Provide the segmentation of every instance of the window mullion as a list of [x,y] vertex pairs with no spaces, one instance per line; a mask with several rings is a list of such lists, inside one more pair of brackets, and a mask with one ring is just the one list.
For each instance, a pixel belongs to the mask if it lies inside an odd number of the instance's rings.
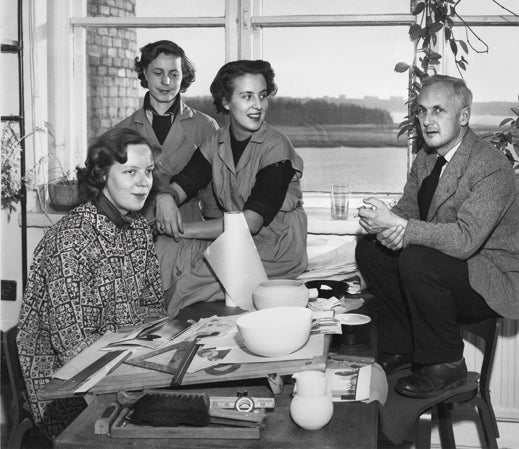
[[226,62],[238,59],[239,47],[239,17],[241,17],[240,0],[225,0],[225,58]]
[[73,168],[74,163],[71,153],[72,144],[71,139],[71,129],[73,125],[70,117],[74,117],[73,98],[73,42],[72,29],[69,25],[70,21],[72,4],[69,0],[48,0],[47,8],[48,22],[47,30],[48,44],[48,77],[47,82],[49,109],[48,119],[53,135],[49,135],[49,158],[48,163],[50,180],[60,177]]

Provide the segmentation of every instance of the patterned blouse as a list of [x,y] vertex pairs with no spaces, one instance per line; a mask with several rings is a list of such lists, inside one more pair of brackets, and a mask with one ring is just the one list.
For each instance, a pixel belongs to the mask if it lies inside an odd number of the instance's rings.
[[90,202],[81,205],[70,212],[47,232],[36,248],[19,317],[17,341],[20,362],[35,423],[49,436],[57,436],[85,407],[84,399],[79,398],[50,401],[38,401],[37,391],[51,380],[53,373],[107,331],[116,331],[119,327],[141,323],[145,317],[157,317],[165,314],[159,266],[150,230],[142,216],[137,213],[131,213],[125,217],[115,214],[105,198],[101,198],[97,206]]

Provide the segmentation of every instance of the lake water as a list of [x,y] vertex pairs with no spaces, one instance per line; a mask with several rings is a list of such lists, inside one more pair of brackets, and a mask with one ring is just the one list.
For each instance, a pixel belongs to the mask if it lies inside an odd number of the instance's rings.
[[401,192],[407,178],[407,147],[387,147],[375,148],[369,147],[359,148],[345,147],[323,148],[300,147],[295,149],[305,161],[302,183],[303,190],[318,191],[329,191],[330,183],[349,183],[352,192]]
[[[472,114],[470,120],[470,124],[474,126],[493,126],[497,127],[502,120],[508,116],[495,115],[491,114]],[[405,113],[399,112],[390,112],[393,122],[398,124],[404,120]]]
[[[302,184],[303,190],[328,192],[331,183],[348,183],[353,192],[401,192],[406,181],[408,168],[407,153],[407,147],[366,147],[362,148],[346,147],[321,148],[307,147],[300,147],[295,150],[300,154],[305,163]],[[473,125],[497,126],[503,118],[495,115],[475,115],[470,118]],[[401,114],[392,113],[393,120],[401,120]]]

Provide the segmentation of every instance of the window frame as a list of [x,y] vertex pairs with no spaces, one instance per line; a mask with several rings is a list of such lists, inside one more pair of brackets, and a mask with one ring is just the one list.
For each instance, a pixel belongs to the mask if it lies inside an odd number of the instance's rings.
[[[73,171],[75,166],[83,160],[86,149],[87,71],[85,51],[86,29],[94,27],[173,28],[219,27],[225,29],[225,61],[237,59],[262,59],[262,33],[264,29],[276,27],[307,27],[398,26],[415,24],[415,17],[410,13],[417,0],[411,0],[409,13],[389,14],[290,15],[262,15],[262,0],[225,0],[225,17],[136,17],[126,18],[104,17],[87,17],[87,0],[47,0],[47,25],[46,29],[48,44],[47,69],[48,121],[53,132],[45,155],[52,155],[56,158],[49,158],[49,173],[59,164],[62,169]],[[463,18],[470,26],[502,26],[519,25],[518,18],[511,15],[496,15],[484,16],[470,15]],[[407,165],[409,169],[412,161],[411,147],[408,147]],[[443,39],[438,39],[440,52],[445,51]],[[34,108],[33,102],[26,100],[28,111]],[[314,195],[317,202],[323,203],[322,195]],[[445,66],[439,65],[440,74],[445,71]],[[463,24],[458,18],[454,24]],[[30,5],[38,0],[29,0]],[[28,27],[32,21],[26,20]]]

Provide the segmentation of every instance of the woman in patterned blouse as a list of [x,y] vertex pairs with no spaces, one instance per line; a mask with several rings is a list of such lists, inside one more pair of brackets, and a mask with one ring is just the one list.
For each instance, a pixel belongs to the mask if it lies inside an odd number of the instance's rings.
[[108,331],[115,331],[120,327],[142,323],[147,318],[165,316],[160,271],[151,232],[145,220],[137,211],[141,209],[151,189],[155,155],[160,151],[134,130],[122,128],[107,131],[89,148],[85,168],[77,168],[80,193],[86,202],[71,211],[47,232],[36,248],[19,318],[17,342],[21,366],[34,419],[37,425],[50,437],[57,436],[85,407],[84,399],[79,398],[50,401],[38,401],[37,391],[50,380],[54,372]]

